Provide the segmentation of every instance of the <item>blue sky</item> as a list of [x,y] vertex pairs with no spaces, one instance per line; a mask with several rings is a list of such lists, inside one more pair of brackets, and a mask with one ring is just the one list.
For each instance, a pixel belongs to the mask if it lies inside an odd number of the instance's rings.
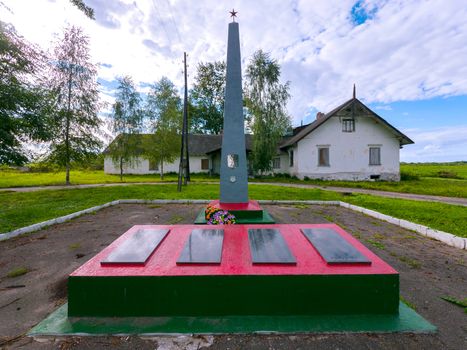
[[245,68],[254,51],[260,48],[268,52],[281,64],[283,81],[290,81],[292,97],[287,107],[294,125],[312,121],[318,111],[327,112],[351,97],[353,84],[357,84],[357,97],[382,117],[416,142],[401,149],[401,160],[410,162],[467,160],[467,8],[460,0],[232,0],[228,1],[212,0],[83,0],[95,9],[96,21],[89,20],[66,0],[2,0],[10,10],[0,9],[0,20],[12,23],[25,38],[47,49],[67,24],[81,25],[90,38],[93,60],[99,63],[99,80],[102,84],[101,97],[111,105],[113,101],[116,77],[128,74],[137,82],[142,93],[147,92],[151,84],[166,75],[181,89],[183,83],[182,70],[183,51],[187,51],[191,85],[197,63],[225,59],[226,52],[227,24],[230,20],[228,12],[234,7],[238,11],[243,67]]

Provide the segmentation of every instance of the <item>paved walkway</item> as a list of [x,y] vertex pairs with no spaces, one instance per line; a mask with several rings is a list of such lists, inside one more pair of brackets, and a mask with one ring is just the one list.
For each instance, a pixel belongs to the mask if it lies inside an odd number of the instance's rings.
[[[269,185],[298,188],[312,188],[343,193],[358,193],[367,194],[384,197],[408,199],[422,201],[438,202],[456,205],[467,206],[467,198],[450,197],[415,194],[383,191],[367,189],[323,186],[308,184],[280,183],[258,182],[249,182],[249,184],[262,185]],[[154,185],[175,184],[175,182],[155,182],[153,183],[120,183],[98,184],[90,184],[62,186],[45,186],[27,187],[5,188],[0,188],[0,191],[29,192],[41,190],[73,189],[82,188],[107,187],[137,185]],[[218,184],[218,182],[193,182],[196,184]]]

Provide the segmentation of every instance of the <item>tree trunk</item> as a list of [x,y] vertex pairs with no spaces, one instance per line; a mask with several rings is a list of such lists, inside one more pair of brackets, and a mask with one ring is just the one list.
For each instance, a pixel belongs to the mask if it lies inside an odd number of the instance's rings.
[[160,165],[160,179],[163,180],[163,160],[161,160]]
[[70,185],[70,147],[69,136],[70,130],[71,108],[71,98],[73,73],[72,68],[70,70],[68,84],[68,95],[66,119],[65,134],[65,153],[66,175],[66,185]]
[[122,183],[123,179],[123,159],[124,158],[120,157],[120,180]]

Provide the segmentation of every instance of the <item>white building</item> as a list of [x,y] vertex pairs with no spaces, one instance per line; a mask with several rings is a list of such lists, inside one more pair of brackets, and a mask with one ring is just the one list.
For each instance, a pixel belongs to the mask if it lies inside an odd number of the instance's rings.
[[[220,170],[220,155],[222,140],[222,135],[190,134],[188,140],[190,173],[205,173],[218,174]],[[128,164],[124,164],[123,169],[124,174],[160,174],[160,164],[151,162],[143,157],[136,155],[135,160]],[[107,149],[104,152],[105,156],[104,161],[104,172],[108,174],[120,174],[120,167],[118,162],[114,162]],[[178,172],[179,168],[180,157],[176,157],[173,162],[164,162],[163,169],[164,173],[174,172]],[[251,135],[246,135],[246,140],[247,152],[249,153],[251,149]],[[139,135],[133,135],[136,137],[145,137],[144,133]]]
[[[318,113],[317,118],[314,122],[294,129],[292,134],[283,138],[278,147],[278,155],[273,160],[273,172],[289,174],[301,178],[348,180],[366,180],[375,179],[399,181],[400,173],[399,150],[405,145],[414,143],[410,139],[375,113],[354,97],[327,114]],[[221,135],[189,135],[190,167],[191,172],[219,173],[220,165]],[[125,169],[125,173],[141,174],[158,173],[159,169],[156,164],[150,164],[146,159],[141,159],[136,165]],[[119,174],[119,167],[114,164],[110,157],[106,155],[104,167],[105,173]],[[178,172],[179,158],[172,163],[164,165],[164,172]],[[247,153],[251,152],[252,135],[246,135]]]
[[316,120],[312,123],[294,130],[294,135],[285,139],[281,144],[278,159],[274,160],[274,172],[286,172],[301,178],[307,177],[311,178],[345,180],[362,180],[377,179],[399,181],[400,177],[400,169],[399,150],[405,145],[414,143],[410,139],[375,113],[354,97],[327,114],[318,113]]

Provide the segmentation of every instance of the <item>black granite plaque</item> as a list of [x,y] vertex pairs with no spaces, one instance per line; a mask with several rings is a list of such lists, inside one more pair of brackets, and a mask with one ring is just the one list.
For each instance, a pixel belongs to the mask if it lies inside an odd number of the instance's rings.
[[252,260],[253,264],[296,264],[295,258],[290,251],[280,231],[276,229],[248,229],[248,235]]
[[144,265],[153,252],[159,245],[166,236],[170,230],[168,229],[139,229],[137,232],[127,239],[108,255],[105,259],[101,261],[101,265],[112,264],[139,264]]
[[361,253],[350,243],[342,237],[339,233],[332,229],[328,228],[305,228],[300,230],[315,248],[324,260],[329,264],[371,264],[371,261]]
[[177,261],[177,264],[221,264],[221,259],[224,234],[224,230],[220,229],[194,229],[191,233],[186,242],[184,248]]

